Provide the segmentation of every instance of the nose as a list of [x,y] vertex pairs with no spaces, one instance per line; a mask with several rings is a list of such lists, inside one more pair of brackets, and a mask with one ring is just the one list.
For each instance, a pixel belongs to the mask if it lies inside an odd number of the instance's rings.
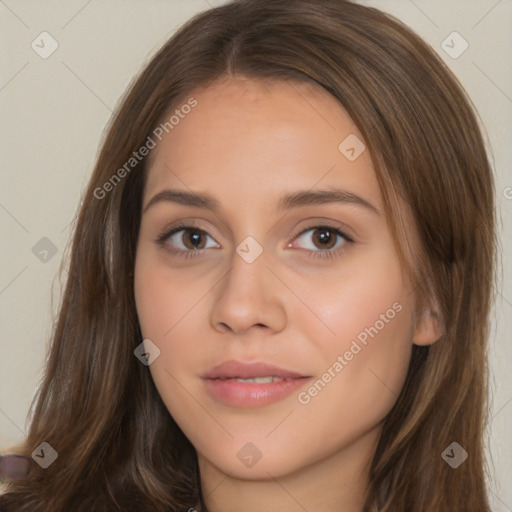
[[254,329],[264,329],[273,332],[278,332],[284,329],[286,321],[285,300],[286,288],[273,270],[269,266],[265,250],[255,260],[245,259],[237,253],[233,256],[231,268],[215,289],[211,314],[211,324],[216,330],[224,332],[229,331],[239,335]]

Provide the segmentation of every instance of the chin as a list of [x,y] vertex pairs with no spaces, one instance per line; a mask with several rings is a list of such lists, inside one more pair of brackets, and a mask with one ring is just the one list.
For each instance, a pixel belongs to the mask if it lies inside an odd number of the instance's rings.
[[287,453],[277,454],[273,453],[271,457],[262,455],[261,458],[251,465],[251,463],[245,463],[241,461],[235,453],[233,458],[227,458],[225,451],[221,457],[215,457],[216,454],[212,454],[209,460],[217,469],[233,478],[243,480],[267,480],[273,478],[278,478],[297,471],[303,464],[294,458],[292,454],[285,454]]

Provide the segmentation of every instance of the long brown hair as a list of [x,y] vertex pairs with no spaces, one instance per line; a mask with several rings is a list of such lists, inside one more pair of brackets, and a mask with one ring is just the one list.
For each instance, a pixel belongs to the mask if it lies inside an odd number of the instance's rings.
[[[141,159],[110,187],[104,186],[147,140],[167,113],[186,101],[196,89],[233,74],[266,80],[312,81],[325,89],[347,110],[366,141],[385,201],[386,210],[404,265],[414,282],[419,304],[435,303],[445,330],[441,339],[430,347],[414,346],[406,383],[386,420],[373,462],[364,512],[488,511],[483,443],[487,408],[486,346],[495,267],[495,223],[492,173],[474,109],[456,78],[427,44],[399,21],[381,11],[344,0],[240,0],[211,9],[192,17],[158,52],[129,89],[110,124],[78,215],[72,244],[68,278],[48,353],[43,380],[37,394],[28,436],[13,452],[29,456],[44,441],[56,450],[59,458],[45,470],[35,463],[29,479],[6,483],[1,509],[26,512],[101,511],[182,511],[193,507],[204,510],[195,450],[174,422],[158,394],[148,370],[132,353],[142,340],[134,302],[133,273],[147,158]],[[422,247],[409,248],[405,231],[407,219],[398,209],[398,197],[405,201]],[[456,441],[470,456],[455,470],[440,455]]]

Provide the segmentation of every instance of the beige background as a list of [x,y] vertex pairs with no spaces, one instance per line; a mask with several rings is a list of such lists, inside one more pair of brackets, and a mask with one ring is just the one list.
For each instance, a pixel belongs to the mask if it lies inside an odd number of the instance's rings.
[[[226,2],[210,0],[86,1],[0,0],[1,67],[0,76],[1,155],[0,222],[2,245],[0,268],[1,342],[0,373],[0,453],[25,436],[29,407],[41,376],[45,350],[59,294],[58,281],[55,277],[70,233],[70,223],[78,206],[80,195],[90,175],[104,128],[120,96],[139,69],[182,23],[196,13]],[[489,451],[493,461],[493,480],[489,483],[494,512],[512,511],[512,445],[510,431],[512,420],[512,374],[508,367],[512,359],[511,336],[512,328],[511,243],[512,216],[511,129],[512,97],[512,0],[373,0],[360,2],[394,14],[414,29],[437,50],[454,71],[471,96],[486,128],[497,171],[497,201],[502,219],[503,279],[495,310],[489,358],[493,377]],[[469,43],[468,49],[455,60],[442,49],[441,42],[455,30]],[[60,46],[49,58],[43,60],[30,45],[44,31],[48,31]],[[32,248],[44,236],[55,245],[56,253],[43,262],[34,255]]]

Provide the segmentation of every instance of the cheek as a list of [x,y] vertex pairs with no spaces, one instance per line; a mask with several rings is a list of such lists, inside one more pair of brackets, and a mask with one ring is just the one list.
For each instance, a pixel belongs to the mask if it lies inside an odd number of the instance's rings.
[[137,313],[143,336],[152,340],[162,349],[162,343],[169,339],[174,329],[198,303],[200,297],[198,280],[181,281],[175,271],[172,275],[167,267],[143,249],[137,254],[134,276],[134,291]]
[[170,402],[175,398],[179,403],[187,402],[187,396],[181,396],[183,390],[179,383],[191,378],[198,361],[198,356],[204,348],[204,338],[196,328],[200,323],[200,316],[204,324],[204,312],[201,301],[205,289],[210,288],[204,279],[181,279],[175,271],[171,272],[166,266],[156,261],[154,255],[150,256],[142,250],[138,254],[135,266],[134,292],[138,318],[143,338],[151,340],[160,350],[160,354],[149,367],[154,382],[169,411],[175,407]]
[[314,420],[305,419],[323,427],[326,437],[339,431],[336,426],[343,422],[345,433],[350,436],[376,425],[390,410],[397,398],[404,383],[411,352],[412,322],[411,297],[403,285],[400,269],[395,260],[389,261],[381,264],[366,265],[363,271],[354,273],[339,280],[336,287],[324,288],[322,294],[309,293],[309,302],[316,305],[324,325],[312,316],[300,320],[302,330],[307,333],[305,337],[315,343],[316,358],[314,367],[318,370],[314,380],[298,398],[298,402],[308,411],[307,415]]
[[[329,354],[324,353],[328,362],[315,380],[298,395],[297,400],[299,404],[296,417],[303,424],[296,432],[298,444],[309,443],[310,453],[328,454],[350,444],[379,425],[395,404],[404,382],[411,353],[410,332],[409,323],[399,319],[399,315],[407,315],[405,308],[378,332],[370,327],[362,331],[366,336],[355,337],[340,342],[337,349],[333,347]],[[365,344],[359,340],[364,338]]]
[[[197,354],[201,353],[198,346],[192,345],[198,341],[198,336],[191,336],[190,323],[197,311],[200,294],[194,287],[194,281],[181,282],[176,275],[166,277],[166,269],[147,256],[143,250],[138,253],[135,268],[134,288],[136,307],[143,338],[149,339],[160,349],[160,355],[152,363],[148,369],[159,394],[166,407],[185,433],[195,429],[194,424],[188,425],[186,419],[196,417],[202,413],[194,408],[195,402],[185,390],[190,388],[190,372],[197,360]],[[178,339],[183,342],[177,343],[173,341]]]
[[[325,356],[331,357],[335,354],[342,354],[349,349],[355,340],[362,348],[357,359],[364,360],[372,355],[380,360],[382,355],[395,353],[410,344],[412,320],[410,306],[411,298],[408,294],[403,282],[400,268],[396,261],[389,259],[382,262],[373,260],[360,262],[358,267],[354,266],[347,272],[337,276],[333,275],[329,283],[316,287],[305,282],[303,289],[309,291],[301,295],[316,315],[297,315],[296,320],[307,334],[305,338],[316,344],[315,349]],[[352,352],[358,352],[356,347]],[[364,351],[366,357],[361,357]]]

